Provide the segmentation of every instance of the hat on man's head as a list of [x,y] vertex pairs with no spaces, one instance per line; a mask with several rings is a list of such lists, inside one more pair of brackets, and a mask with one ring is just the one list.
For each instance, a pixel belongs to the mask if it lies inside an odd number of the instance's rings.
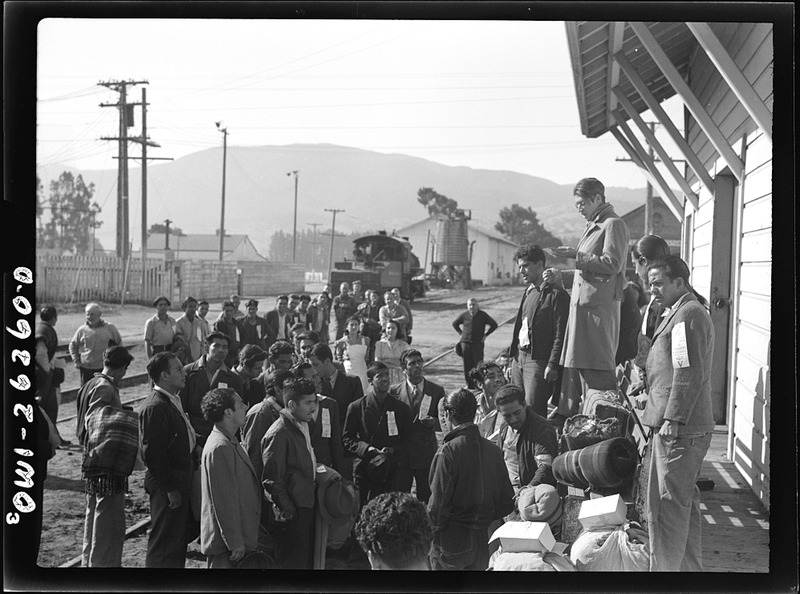
[[351,483],[342,481],[340,473],[326,466],[324,473],[317,473],[317,497],[320,513],[325,521],[333,525],[342,525],[351,519],[357,503],[355,493]]

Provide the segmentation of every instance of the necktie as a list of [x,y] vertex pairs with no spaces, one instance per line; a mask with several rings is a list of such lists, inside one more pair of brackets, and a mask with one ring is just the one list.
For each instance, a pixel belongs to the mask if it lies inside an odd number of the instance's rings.
[[327,378],[323,378],[321,381],[323,395],[327,396],[331,396],[332,394],[332,386],[330,380]]

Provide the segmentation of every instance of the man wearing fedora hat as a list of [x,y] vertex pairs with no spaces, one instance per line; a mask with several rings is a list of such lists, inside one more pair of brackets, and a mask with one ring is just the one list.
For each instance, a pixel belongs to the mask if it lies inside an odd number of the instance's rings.
[[255,550],[258,543],[258,531],[261,509],[261,496],[260,481],[244,449],[236,437],[236,433],[244,424],[247,406],[239,394],[231,388],[217,388],[207,392],[200,403],[204,417],[214,425],[202,453],[201,474],[202,495],[200,544],[202,553],[206,555],[209,568],[231,568],[245,556],[246,552]]
[[514,491],[508,476],[502,453],[492,442],[480,436],[479,430],[474,421],[477,404],[473,393],[463,388],[445,397],[444,407],[452,429],[444,438],[444,442],[435,455],[430,472],[431,496],[427,507],[435,528],[431,559],[432,568],[439,570],[485,570],[488,566],[489,556],[487,530],[491,522],[502,518],[513,511]]

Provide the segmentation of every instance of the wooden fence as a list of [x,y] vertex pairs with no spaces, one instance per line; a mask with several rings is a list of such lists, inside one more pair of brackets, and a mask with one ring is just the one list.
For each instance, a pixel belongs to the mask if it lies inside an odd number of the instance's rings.
[[132,259],[128,262],[118,257],[94,256],[79,257],[44,255],[38,255],[36,259],[35,281],[37,302],[67,302],[84,303],[88,301],[123,302],[123,287],[127,283],[127,290],[124,296],[124,302],[130,303],[151,304],[154,298],[168,290],[169,286],[168,270],[161,259],[148,259],[145,264],[146,273],[143,278],[141,259]]

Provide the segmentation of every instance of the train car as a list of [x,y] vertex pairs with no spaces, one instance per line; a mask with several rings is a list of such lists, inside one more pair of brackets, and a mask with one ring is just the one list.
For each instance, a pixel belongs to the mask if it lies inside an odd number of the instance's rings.
[[353,258],[334,263],[329,283],[334,293],[338,293],[339,286],[343,282],[361,281],[363,291],[373,289],[381,293],[396,287],[400,288],[402,298],[410,300],[424,296],[425,288],[423,270],[417,257],[412,250],[412,245],[406,238],[388,234],[379,230],[378,234],[362,236],[354,240]]

